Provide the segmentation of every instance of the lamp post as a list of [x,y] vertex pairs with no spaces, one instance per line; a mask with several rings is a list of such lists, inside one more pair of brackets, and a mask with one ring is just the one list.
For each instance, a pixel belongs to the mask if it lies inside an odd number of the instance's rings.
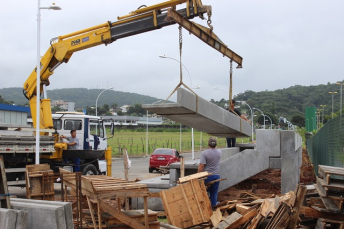
[[324,110],[326,106],[327,105],[320,105],[321,108],[322,106],[322,126],[323,124],[324,114]]
[[342,116],[342,87],[344,84],[344,83],[340,82],[335,83],[341,86],[340,93],[340,116]]
[[337,94],[337,92],[329,92],[329,94],[332,94],[332,118],[333,120],[333,115],[334,101],[334,94]]
[[240,102],[248,106],[251,112],[251,129],[252,143],[254,140],[254,134],[253,131],[254,133],[253,124],[253,112],[251,106],[247,103],[245,102],[247,101],[237,101]]
[[39,164],[39,155],[40,135],[40,72],[41,68],[40,61],[40,10],[42,9],[61,10],[61,8],[60,7],[53,4],[51,6],[47,7],[41,7],[40,4],[40,0],[38,0],[37,15],[37,64],[36,71],[37,75],[36,84],[37,84],[36,91],[36,127],[35,156],[35,164]]
[[[188,73],[190,80],[190,84],[192,88],[192,83],[191,76],[188,70],[185,66],[184,64],[183,64],[178,60],[174,58],[163,55],[159,55],[160,58],[165,58],[174,60],[181,64],[182,64],[182,65],[186,70]],[[197,87],[199,87],[198,85]],[[195,89],[197,89],[196,87]]]
[[272,122],[271,118],[267,115],[264,115],[270,119],[270,129],[272,129]]
[[256,108],[252,108],[253,110],[257,110],[260,111],[263,117],[264,121],[263,127],[265,130],[265,115],[264,114],[260,109]]
[[[146,158],[148,155],[148,111],[147,109],[146,118]],[[159,100],[153,103],[151,104],[155,104],[163,100]]]
[[[217,87],[213,87],[214,90],[221,90],[227,93],[228,95],[229,93],[229,92],[223,89]],[[231,102],[230,100],[229,102]]]
[[97,115],[97,103],[99,98],[102,93],[108,90],[110,90],[114,88],[115,87],[111,87],[107,89],[105,89],[99,93],[99,94],[96,100],[96,117]]

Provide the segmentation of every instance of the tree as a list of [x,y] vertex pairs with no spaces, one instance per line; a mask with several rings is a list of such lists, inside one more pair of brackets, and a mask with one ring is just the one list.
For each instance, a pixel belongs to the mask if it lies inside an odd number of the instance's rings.
[[301,115],[297,114],[293,116],[291,120],[291,123],[300,127],[305,127],[305,117]]

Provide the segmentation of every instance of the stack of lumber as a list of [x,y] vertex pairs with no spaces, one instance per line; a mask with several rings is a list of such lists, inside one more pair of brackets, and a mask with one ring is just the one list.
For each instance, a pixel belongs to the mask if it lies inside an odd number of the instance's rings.
[[47,200],[54,200],[54,194],[55,196],[54,187],[54,174],[49,165],[47,164],[38,164],[34,165],[27,165],[26,167],[26,171],[25,175],[26,179],[26,198],[28,199]]
[[343,208],[344,192],[344,168],[335,167],[322,165],[318,165],[318,171],[319,175],[316,179],[316,184],[314,185],[320,197],[313,197],[309,198],[308,203],[309,208],[304,210],[308,217],[318,218],[317,228],[325,228],[325,226],[330,224],[335,226],[339,225],[340,228],[344,228],[344,214],[341,214],[344,212]]

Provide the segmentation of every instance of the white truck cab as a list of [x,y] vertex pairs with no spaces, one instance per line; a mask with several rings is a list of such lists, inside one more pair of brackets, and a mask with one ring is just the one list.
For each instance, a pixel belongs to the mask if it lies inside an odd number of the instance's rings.
[[[105,128],[103,121],[100,117],[96,116],[86,115],[82,113],[76,112],[58,112],[52,115],[54,128],[59,134],[59,135],[70,136],[70,130],[76,130],[76,136],[79,140],[79,150],[106,150],[107,146],[107,138]],[[91,175],[99,173],[102,174],[106,174],[106,161],[103,159],[98,159],[98,165],[90,166],[86,165],[82,171],[86,175]],[[98,169],[99,166],[99,171],[94,171],[94,168]],[[85,160],[84,163],[88,163]],[[86,167],[89,168],[91,169],[86,169]]]

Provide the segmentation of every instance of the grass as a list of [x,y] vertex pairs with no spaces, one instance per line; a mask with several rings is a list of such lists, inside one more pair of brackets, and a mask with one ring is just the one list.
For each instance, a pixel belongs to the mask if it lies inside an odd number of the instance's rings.
[[[113,156],[118,156],[122,155],[123,148],[126,148],[129,156],[142,156],[146,154],[146,132],[141,132],[126,130],[122,130],[115,132],[114,137],[108,140],[108,145],[112,148]],[[161,132],[148,132],[148,154],[151,154],[155,148],[173,148],[177,149],[180,153],[188,152],[192,152],[192,137],[191,130],[185,131],[181,133],[181,144],[180,143],[180,132],[169,132],[168,130]],[[207,148],[207,141],[210,136],[208,134],[194,130],[194,147],[195,151],[203,150]],[[226,147],[226,138],[218,138],[218,147]],[[245,143],[249,142],[249,138],[237,138],[237,143]],[[107,133],[108,137],[111,134]],[[180,151],[180,144],[182,149]]]

